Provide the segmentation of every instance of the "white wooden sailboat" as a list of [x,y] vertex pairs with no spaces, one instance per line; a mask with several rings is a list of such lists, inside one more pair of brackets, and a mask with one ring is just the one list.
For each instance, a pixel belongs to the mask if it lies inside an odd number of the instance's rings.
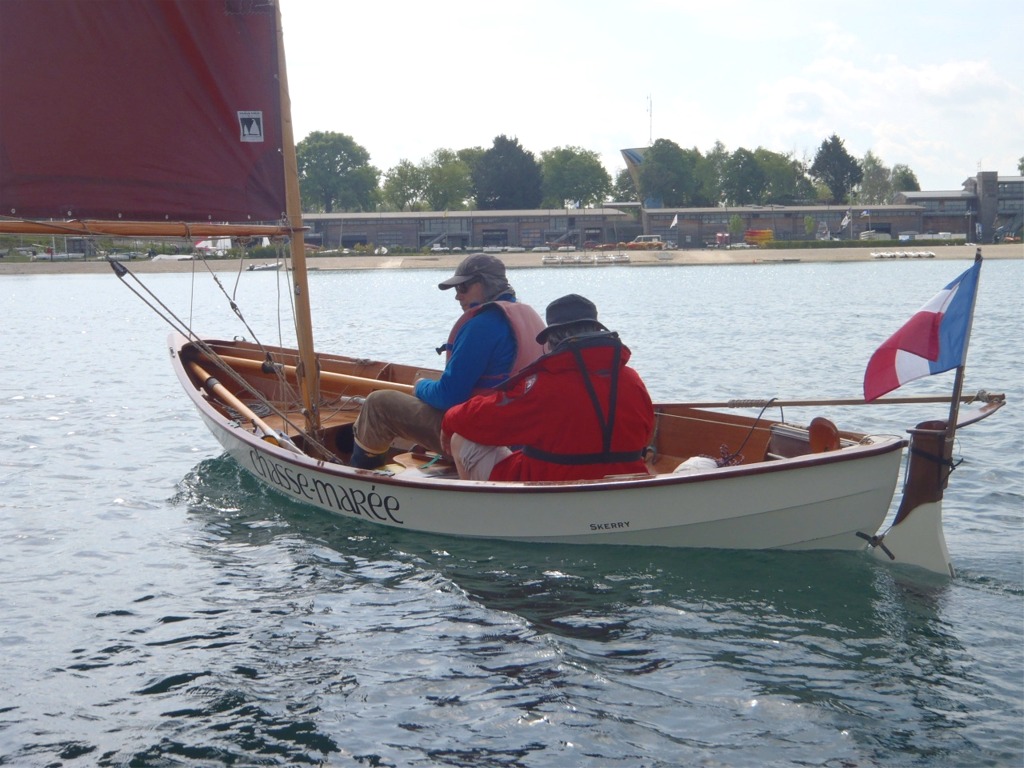
[[[378,524],[440,534],[540,542],[763,549],[864,549],[883,524],[895,489],[905,441],[897,437],[830,431],[827,422],[805,427],[681,404],[657,404],[658,425],[650,464],[653,474],[611,477],[597,481],[526,483],[460,481],[450,468],[433,457],[397,448],[391,463],[377,471],[358,470],[336,463],[335,435],[356,417],[361,396],[376,388],[408,388],[417,368],[329,355],[318,355],[322,430],[316,443],[300,431],[295,373],[300,364],[298,351],[231,341],[192,342],[177,333],[169,340],[175,371],[207,425],[230,455],[263,482],[294,498],[332,512]],[[742,463],[720,467],[708,459],[674,472],[688,457],[717,455],[724,444],[743,453]],[[985,401],[971,419],[1001,406],[999,398]],[[942,556],[939,571],[948,570],[948,558]],[[921,437],[936,439],[930,430]]]
[[[297,350],[236,341],[202,339],[188,327],[177,326],[168,343],[178,380],[216,439],[243,468],[280,493],[325,510],[373,524],[443,535],[573,544],[773,549],[872,549],[888,558],[951,574],[941,523],[941,508],[955,428],[987,416],[1002,406],[1002,397],[982,397],[974,411],[960,415],[962,364],[953,396],[929,401],[952,403],[949,419],[919,425],[911,434],[915,452],[896,526],[879,536],[893,497],[907,440],[837,429],[826,418],[802,425],[737,414],[728,408],[752,403],[659,404],[649,451],[649,473],[578,482],[506,483],[462,481],[442,459],[418,453],[415,446],[395,445],[390,462],[378,470],[351,469],[337,437],[357,416],[362,397],[376,388],[409,389],[418,368],[315,352],[312,337],[299,194],[279,12],[275,0],[109,0],[99,3],[6,0],[0,7],[0,74],[5,84],[0,112],[0,232],[149,237],[286,237],[295,297]],[[70,141],[58,131],[27,125],[6,106],[35,92],[49,93],[55,110],[83,105],[75,84],[61,83],[75,67],[75,46],[87,46],[95,62],[89,74],[96,83],[130,65],[139,39],[145,40],[145,62],[120,79],[116,96],[103,103],[87,134],[99,142],[93,153],[83,152],[81,131]],[[21,58],[36,45],[36,31],[58,55],[33,71]],[[183,120],[185,105],[210,104],[209,112]],[[153,120],[123,122],[122,117],[148,109]],[[789,401],[825,407],[863,401]],[[123,280],[132,275],[122,264],[111,264]],[[40,9],[57,10],[38,23]],[[126,131],[141,122],[141,137]],[[53,124],[70,124],[54,114]]]

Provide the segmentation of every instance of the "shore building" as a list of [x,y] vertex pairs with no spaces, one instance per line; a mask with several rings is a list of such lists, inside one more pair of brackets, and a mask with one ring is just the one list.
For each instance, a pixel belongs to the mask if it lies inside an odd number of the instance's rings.
[[769,239],[791,241],[830,239],[856,240],[868,237],[890,239],[930,238],[963,239],[969,242],[990,243],[1020,236],[1024,214],[1024,176],[1002,176],[988,170],[966,179],[960,191],[902,192],[891,205],[754,205],[733,207],[689,208],[654,207],[635,202],[609,203],[597,208],[492,211],[308,213],[302,216],[310,231],[307,240],[330,250],[365,246],[419,250],[443,250],[591,248],[606,244],[627,243],[642,235],[654,235],[681,248],[698,248],[741,242],[753,232]]

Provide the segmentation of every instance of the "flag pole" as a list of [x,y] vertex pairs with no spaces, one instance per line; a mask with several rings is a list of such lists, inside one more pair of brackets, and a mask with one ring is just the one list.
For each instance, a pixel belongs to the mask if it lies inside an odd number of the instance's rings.
[[[960,399],[963,389],[966,359],[973,325],[973,320],[979,281],[975,280],[974,291],[972,296],[961,363],[957,365],[944,442],[943,457],[947,462],[951,461],[960,403]],[[981,248],[977,247],[974,262],[979,264],[982,260]],[[942,486],[945,487],[948,481],[949,472],[948,470]]]
[[[945,423],[940,420],[922,422],[909,431],[911,437],[902,498],[893,522],[885,532],[867,538],[876,558],[918,566],[939,574],[954,576],[942,525],[942,500],[952,468],[953,443],[957,427],[960,396],[962,392],[967,350],[972,327],[980,272],[981,251],[978,247],[974,264],[968,272],[974,271],[972,290],[966,315],[963,340],[951,400],[949,420]],[[962,280],[957,290],[964,288]]]

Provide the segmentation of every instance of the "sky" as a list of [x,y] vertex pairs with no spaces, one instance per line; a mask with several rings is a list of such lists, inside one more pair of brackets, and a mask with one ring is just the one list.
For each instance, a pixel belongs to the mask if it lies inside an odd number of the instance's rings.
[[802,0],[712,3],[687,0],[545,0],[436,0],[432,1],[281,0],[296,142],[315,130],[347,134],[370,153],[370,163],[384,173],[403,159],[418,164],[440,148],[490,147],[498,134],[514,138],[539,159],[543,151],[571,145],[596,152],[613,178],[625,165],[619,152],[662,138],[706,153],[720,140],[728,150],[764,148],[811,162],[821,143],[834,133],[857,160],[869,150],[886,165],[905,164],[914,171],[923,190],[957,190],[981,169],[1015,176],[1024,150],[1024,3],[1007,0],[862,0],[838,5]]

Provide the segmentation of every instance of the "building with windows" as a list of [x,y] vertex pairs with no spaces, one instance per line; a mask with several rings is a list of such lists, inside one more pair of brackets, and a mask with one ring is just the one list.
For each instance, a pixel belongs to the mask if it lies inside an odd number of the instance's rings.
[[363,245],[417,249],[442,248],[470,250],[486,248],[583,246],[587,244],[614,243],[631,240],[643,231],[635,203],[624,207],[491,211],[407,212],[303,214],[303,222],[311,228],[316,241],[326,248],[352,248]]
[[607,203],[601,208],[483,211],[338,213],[304,214],[303,221],[310,229],[309,240],[329,250],[365,246],[410,249],[556,248],[573,246],[577,249],[631,241],[639,235],[655,235],[682,248],[699,248],[742,239],[747,231],[770,232],[773,240],[858,239],[868,230],[892,238],[922,236],[963,238],[972,242],[998,242],[1009,236],[1020,236],[1024,211],[1024,176],[1000,176],[995,172],[982,172],[965,181],[960,191],[903,192],[892,205],[857,206],[817,205],[754,205],[734,207],[692,208],[646,207],[637,202]]
[[900,193],[900,201],[918,206],[922,209],[922,231],[963,233],[969,242],[998,242],[1009,236],[1019,236],[1024,222],[1024,176],[999,176],[997,172],[981,172],[963,181],[962,190],[909,192]]
[[915,205],[888,205],[859,208],[832,205],[786,206],[773,204],[735,207],[645,209],[642,213],[646,232],[677,243],[682,248],[704,247],[728,242],[730,233],[733,242],[742,241],[745,232],[771,232],[771,240],[793,241],[823,239],[844,239],[857,240],[864,231],[873,231],[888,235],[895,239],[900,235],[921,232],[921,208]]

